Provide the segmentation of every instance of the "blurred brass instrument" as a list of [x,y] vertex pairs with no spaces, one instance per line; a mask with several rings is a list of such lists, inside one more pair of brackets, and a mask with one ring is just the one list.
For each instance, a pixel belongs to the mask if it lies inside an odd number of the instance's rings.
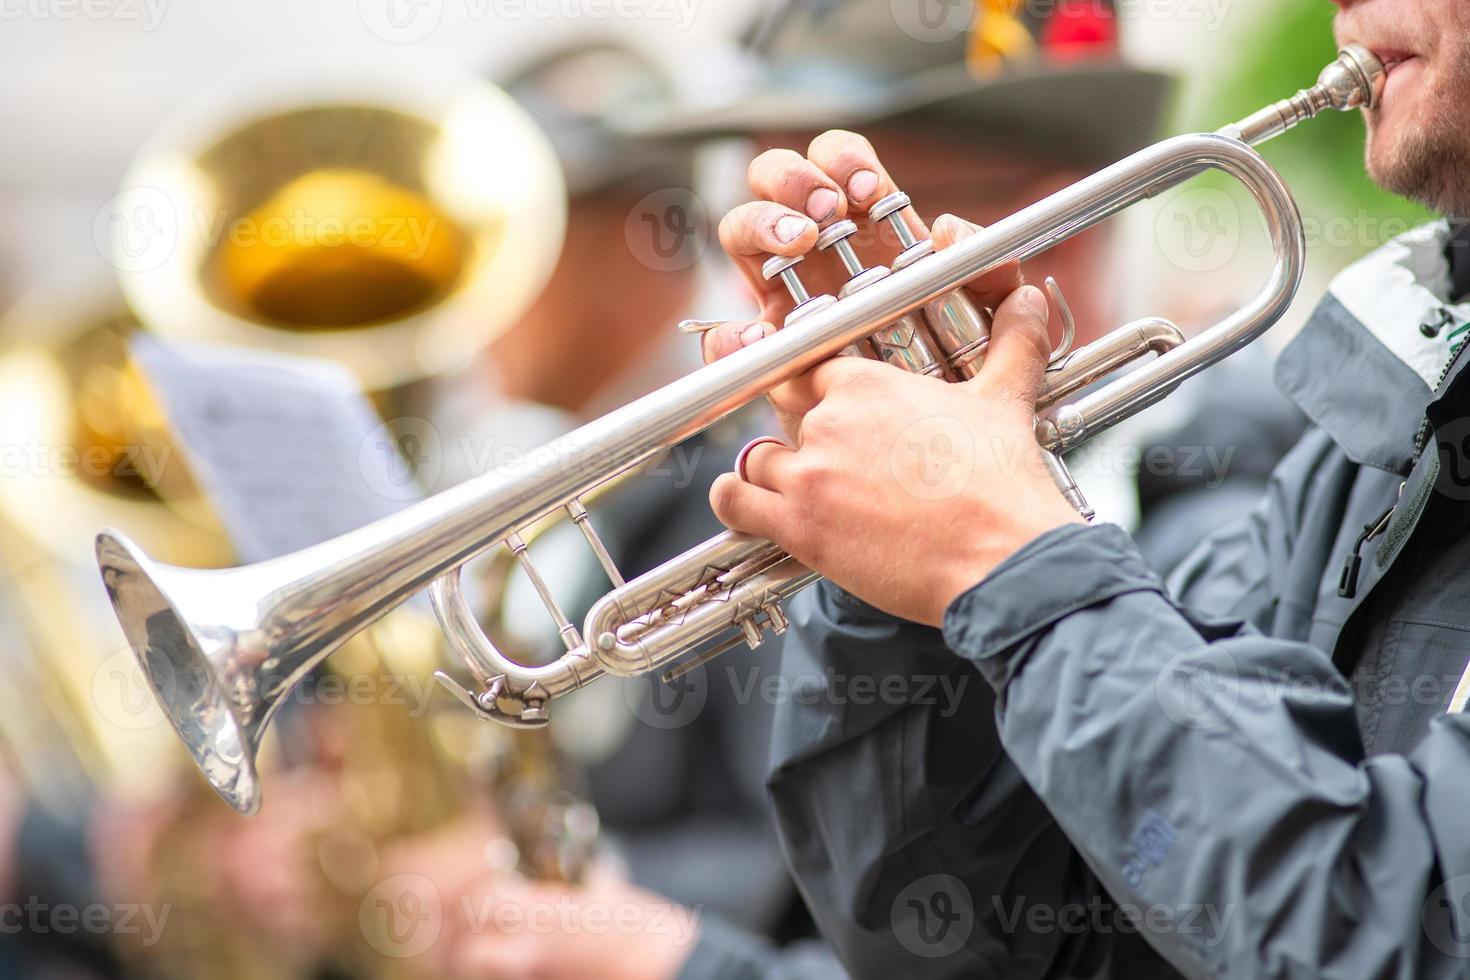
[[560,252],[567,202],[557,159],[539,129],[509,97],[489,83],[451,71],[375,71],[369,74],[277,75],[236,85],[228,102],[208,98],[168,123],[138,157],[113,205],[109,230],[124,292],[143,323],[162,336],[245,346],[328,360],[347,366],[369,391],[378,392],[462,366],[494,336],[521,315],[544,286]]
[[22,296],[0,319],[0,463],[0,594],[5,602],[9,685],[0,714],[0,741],[14,771],[38,801],[60,812],[76,812],[94,785],[125,781],[131,790],[146,790],[133,766],[168,752],[161,717],[137,697],[144,688],[129,683],[132,667],[118,658],[127,642],[106,617],[90,578],[89,524],[110,514],[124,517],[153,548],[192,563],[219,566],[231,559],[209,508],[169,444],[161,411],[127,352],[128,339],[138,326],[111,285],[67,279],[47,283]]
[[[116,204],[125,221],[115,242],[123,290],[150,330],[166,337],[224,343],[333,361],[351,370],[389,416],[410,410],[418,381],[464,365],[492,336],[520,316],[543,287],[560,252],[566,198],[556,157],[533,122],[496,87],[461,74],[377,72],[367,76],[285,77],[246,87],[227,105],[211,99],[167,124],[139,157]],[[331,742],[333,795],[340,809],[313,840],[320,881],[323,955],[351,975],[393,976],[397,966],[358,908],[383,875],[386,853],[489,807],[514,847],[509,861],[529,874],[579,876],[593,842],[563,845],[565,818],[595,835],[596,818],[564,795],[549,747],[494,735],[457,712],[416,717],[403,697],[376,690],[315,713],[308,742]],[[444,645],[426,614],[404,608],[348,644],[334,673],[349,690],[352,678],[373,677],[398,687],[419,677],[428,683]],[[185,975],[221,968],[220,946],[231,946],[233,976],[276,975],[306,966],[234,931],[205,895],[195,895],[193,926],[178,930],[191,948],[179,951]],[[174,894],[186,897],[201,886],[185,850],[181,860],[159,869]],[[152,261],[127,254],[142,215],[161,250]],[[185,824],[196,823],[203,800],[196,800]]]
[[[524,464],[484,475],[357,531],[274,560],[218,572],[157,564],[121,532],[105,530],[96,541],[101,572],[121,623],[161,703],[205,776],[224,799],[245,813],[261,802],[254,757],[267,724],[295,683],[354,634],[429,585],[442,623],[454,648],[480,666],[484,690],[459,693],[478,713],[522,726],[546,724],[549,701],[604,674],[639,675],[694,652],[697,660],[786,624],[778,603],[818,578],[772,543],[732,532],[717,536],[635,580],[625,582],[587,521],[581,495],[690,436],[796,374],[866,338],[901,355],[921,336],[939,352],[941,375],[965,375],[983,351],[988,324],[957,297],[961,284],[1009,260],[1030,258],[1134,204],[1214,168],[1242,181],[1261,209],[1274,256],[1267,282],[1242,307],[1186,344],[1177,326],[1157,317],[1131,323],[1089,346],[1057,356],[1048,374],[1036,431],[1064,494],[1086,507],[1058,454],[1164,397],[1180,383],[1257,338],[1286,311],[1301,281],[1306,246],[1300,216],[1283,180],[1251,146],[1325,110],[1372,105],[1381,89],[1384,68],[1370,52],[1354,45],[1323,71],[1316,85],[1219,131],[1170,138],[1136,153],[939,252],[921,242],[898,271],[848,270],[867,281],[837,297],[806,298],[788,259],[773,264],[802,304],[783,330],[554,441]],[[532,668],[509,660],[487,640],[457,594],[457,571],[466,561],[499,542],[522,552],[518,529],[563,509],[586,535],[613,584],[579,629],[552,607],[568,651],[552,664]],[[1135,369],[1072,400],[1063,400],[1137,360]]]
[[[223,566],[232,558],[224,530],[192,479],[128,342],[135,330],[282,351],[343,363],[383,405],[401,406],[417,381],[461,363],[523,312],[550,275],[560,248],[565,202],[558,164],[537,128],[497,88],[463,75],[378,73],[367,79],[282,79],[253,87],[245,104],[206,103],[167,126],[137,160],[108,224],[123,291],[58,286],[24,297],[0,323],[0,443],[12,453],[0,489],[0,617],[12,681],[0,705],[0,754],[40,800],[58,808],[80,806],[93,787],[122,782],[140,796],[170,783],[172,745],[160,715],[119,672],[135,670],[124,638],[101,608],[89,569],[96,524],[120,520],[153,552],[190,565]],[[358,925],[358,906],[380,872],[382,849],[453,821],[477,802],[497,808],[521,870],[539,876],[578,876],[595,839],[596,815],[562,792],[550,747],[486,728],[459,712],[431,711],[428,726],[401,704],[378,700],[329,711],[343,747],[335,771],[343,818],[311,841],[330,909],[321,917],[337,941],[331,952],[361,975],[386,975],[389,965]],[[151,871],[175,915],[162,945],[149,953],[149,970],[177,976],[284,977],[311,966],[236,928],[213,902],[200,853],[228,824],[207,818],[206,797],[185,795],[177,804]],[[352,672],[424,680],[427,695],[444,646],[430,616],[404,609],[348,645],[340,665]]]

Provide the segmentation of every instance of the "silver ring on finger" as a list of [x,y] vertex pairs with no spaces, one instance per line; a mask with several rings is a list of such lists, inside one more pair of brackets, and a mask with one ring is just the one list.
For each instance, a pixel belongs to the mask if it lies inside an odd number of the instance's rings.
[[739,452],[735,461],[735,471],[740,480],[744,482],[750,482],[746,469],[747,462],[750,454],[757,446],[768,443],[778,445],[788,449],[792,448],[788,443],[781,439],[773,436],[762,436],[748,442]]

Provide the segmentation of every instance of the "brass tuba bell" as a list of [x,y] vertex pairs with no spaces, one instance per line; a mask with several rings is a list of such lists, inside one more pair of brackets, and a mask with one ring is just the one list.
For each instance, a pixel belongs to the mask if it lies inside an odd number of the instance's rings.
[[286,75],[234,88],[230,101],[206,100],[169,122],[142,151],[107,213],[107,234],[126,297],[144,325],[164,336],[253,347],[334,361],[351,369],[369,391],[380,391],[460,366],[521,314],[544,286],[559,253],[565,222],[565,192],[557,160],[540,130],[510,98],[488,82],[455,72],[414,70],[315,78]]

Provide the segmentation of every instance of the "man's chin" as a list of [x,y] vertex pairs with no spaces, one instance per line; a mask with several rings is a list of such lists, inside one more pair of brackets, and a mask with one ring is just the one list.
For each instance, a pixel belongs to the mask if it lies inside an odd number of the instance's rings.
[[1455,210],[1443,199],[1446,185],[1439,171],[1451,163],[1452,154],[1437,150],[1418,132],[1399,132],[1393,121],[1369,118],[1365,146],[1365,169],[1370,179],[1384,190],[1415,201],[1437,211]]

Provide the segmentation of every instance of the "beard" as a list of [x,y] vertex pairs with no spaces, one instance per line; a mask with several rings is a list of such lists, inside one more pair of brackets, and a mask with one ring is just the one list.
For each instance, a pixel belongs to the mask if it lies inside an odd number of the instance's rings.
[[1369,139],[1365,162],[1369,177],[1383,189],[1417,202],[1438,213],[1458,217],[1470,216],[1470,114],[1460,93],[1470,91],[1470,58],[1461,52],[1454,65],[1452,84],[1444,88],[1455,94],[1453,98],[1438,100],[1434,111],[1418,118],[1397,141],[1380,153],[1374,153],[1372,138],[1376,120],[1371,112],[1368,117]]

